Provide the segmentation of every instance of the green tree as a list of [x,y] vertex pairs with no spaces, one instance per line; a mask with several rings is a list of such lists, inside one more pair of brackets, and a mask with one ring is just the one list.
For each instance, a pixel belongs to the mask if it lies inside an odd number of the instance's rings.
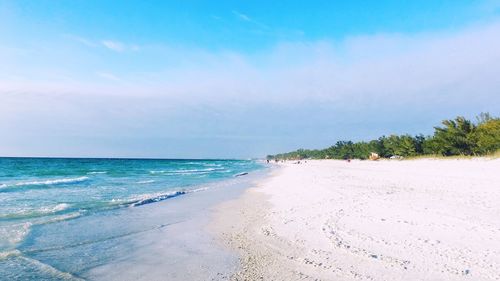
[[369,143],[370,149],[369,153],[373,152],[377,153],[379,156],[383,157],[387,157],[387,153],[384,144],[384,142],[386,138],[387,137],[383,136],[379,138],[380,139],[370,141]]
[[301,159],[308,158],[323,159],[327,158],[334,159],[349,159],[354,158],[365,159],[369,156],[370,152],[374,152],[378,154],[382,157],[389,157],[393,155],[408,156],[427,154],[458,155],[482,155],[494,152],[500,149],[500,119],[492,117],[489,113],[481,113],[477,118],[477,123],[475,124],[463,117],[457,117],[452,120],[444,120],[441,127],[435,127],[434,135],[426,137],[420,134],[413,137],[409,135],[390,135],[389,137],[383,136],[377,139],[366,142],[338,141],[332,146],[325,149],[315,150],[300,149],[295,151],[274,155],[268,155],[268,159]]
[[426,140],[425,136],[421,134],[414,136],[415,152],[415,154],[419,155],[424,154],[424,144]]
[[397,145],[395,149],[395,154],[398,155],[407,157],[408,156],[412,156],[416,155],[416,151],[415,140],[409,135],[405,135],[398,137],[398,141]]
[[475,148],[474,134],[476,127],[471,121],[460,116],[452,120],[444,120],[442,123],[444,127],[435,127],[434,139],[436,152],[445,156],[454,155],[472,155]]
[[495,118],[491,118],[479,124],[478,125],[475,133],[475,137],[476,145],[474,151],[475,155],[476,154],[482,155],[492,153],[500,149],[500,118],[493,119]]

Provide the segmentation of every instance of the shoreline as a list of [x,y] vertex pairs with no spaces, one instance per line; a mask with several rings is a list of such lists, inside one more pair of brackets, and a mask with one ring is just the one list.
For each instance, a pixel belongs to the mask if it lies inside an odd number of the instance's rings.
[[[247,175],[212,183],[212,187],[200,192],[192,193],[170,200],[144,205],[144,215],[140,216],[165,227],[151,233],[145,233],[130,250],[134,249],[133,258],[107,264],[97,267],[86,273],[84,277],[93,280],[156,280],[160,279],[177,280],[228,280],[238,266],[238,257],[231,251],[221,246],[214,235],[207,230],[214,207],[227,201],[237,198],[258,179],[262,178],[266,173],[265,169],[253,171]],[[161,223],[167,221],[167,225]]]
[[256,276],[262,276],[261,269],[268,265],[269,260],[259,253],[264,253],[256,241],[252,241],[250,233],[258,230],[260,226],[266,222],[266,213],[261,211],[268,209],[272,206],[268,201],[269,197],[258,190],[262,183],[267,181],[276,176],[279,172],[281,168],[275,165],[267,176],[263,178],[252,186],[245,189],[241,195],[237,198],[223,202],[214,208],[210,225],[208,229],[218,240],[221,245],[237,254],[239,260],[239,264],[228,278],[231,280],[257,280]]
[[[113,280],[215,280],[228,279],[238,265],[238,257],[232,252],[220,245],[206,229],[209,224],[213,208],[219,204],[239,197],[256,180],[264,176],[268,170],[262,165],[249,165],[240,163],[236,166],[225,165],[235,173],[226,173],[205,181],[175,188],[172,182],[181,178],[177,176],[162,177],[165,181],[155,179],[164,191],[155,192],[152,185],[148,190],[142,183],[143,179],[135,174],[124,176],[121,182],[125,182],[127,186],[138,187],[145,196],[130,196],[119,202],[127,202],[107,209],[93,202],[96,206],[88,211],[81,211],[78,216],[67,217],[62,214],[48,213],[47,218],[41,217],[45,221],[11,222],[18,228],[0,228],[0,233],[13,234],[9,237],[22,237],[10,248],[0,249],[0,276],[12,280]],[[70,192],[83,184],[79,181],[72,186],[51,185],[54,181],[43,180],[33,181],[18,181],[24,184],[43,183],[45,188],[29,188],[38,192],[47,192],[47,198],[54,190],[61,192],[66,190]],[[84,186],[88,189],[109,185],[107,172],[115,170],[111,167],[97,169],[93,167],[87,168],[92,174],[93,186]],[[143,168],[146,179],[150,179],[149,172],[159,170],[166,170],[169,166]],[[204,163],[197,169],[205,172],[215,170],[212,163]],[[71,202],[56,205],[63,211],[77,203]],[[194,167],[182,168],[175,167],[169,169],[175,175],[175,168],[184,173],[188,168],[194,172]],[[2,194],[13,195],[23,194],[11,192]],[[59,198],[55,197],[62,202],[69,202]],[[172,191],[167,191],[170,183]],[[8,221],[1,226],[8,226]],[[81,173],[89,174],[86,170]],[[48,215],[54,215],[55,219]]]
[[228,201],[217,206],[211,231],[218,233],[221,243],[239,255],[240,265],[237,271],[230,277],[234,280],[500,280],[500,222],[498,218],[500,197],[500,174],[500,159],[474,159],[423,159],[399,161],[355,161],[315,160],[302,164],[279,163],[277,168],[273,168],[269,176],[259,181],[236,200]]

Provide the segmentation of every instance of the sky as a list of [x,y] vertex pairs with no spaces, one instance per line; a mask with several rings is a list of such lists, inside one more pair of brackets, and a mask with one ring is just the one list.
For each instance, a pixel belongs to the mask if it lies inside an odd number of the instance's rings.
[[461,115],[472,119],[482,111],[500,116],[500,0],[338,1],[86,1],[73,0],[46,1],[0,0],[0,156],[120,157],[187,158],[251,158],[302,148],[325,148],[340,140],[367,140],[390,134],[430,134],[442,120]]

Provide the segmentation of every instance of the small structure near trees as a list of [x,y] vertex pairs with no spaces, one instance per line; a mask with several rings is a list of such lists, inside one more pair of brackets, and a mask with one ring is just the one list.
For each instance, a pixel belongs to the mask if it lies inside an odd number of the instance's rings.
[[380,159],[380,157],[377,153],[373,152],[372,151],[369,157],[370,160],[374,161]]

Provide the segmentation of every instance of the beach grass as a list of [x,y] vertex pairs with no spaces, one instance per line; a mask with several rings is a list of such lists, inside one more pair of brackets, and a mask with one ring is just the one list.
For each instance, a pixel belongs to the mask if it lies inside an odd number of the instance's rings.
[[496,159],[500,158],[500,150],[498,150],[494,152],[489,154],[483,155],[457,155],[447,156],[439,154],[418,155],[414,156],[409,156],[402,159],[400,160],[408,160],[429,159]]

